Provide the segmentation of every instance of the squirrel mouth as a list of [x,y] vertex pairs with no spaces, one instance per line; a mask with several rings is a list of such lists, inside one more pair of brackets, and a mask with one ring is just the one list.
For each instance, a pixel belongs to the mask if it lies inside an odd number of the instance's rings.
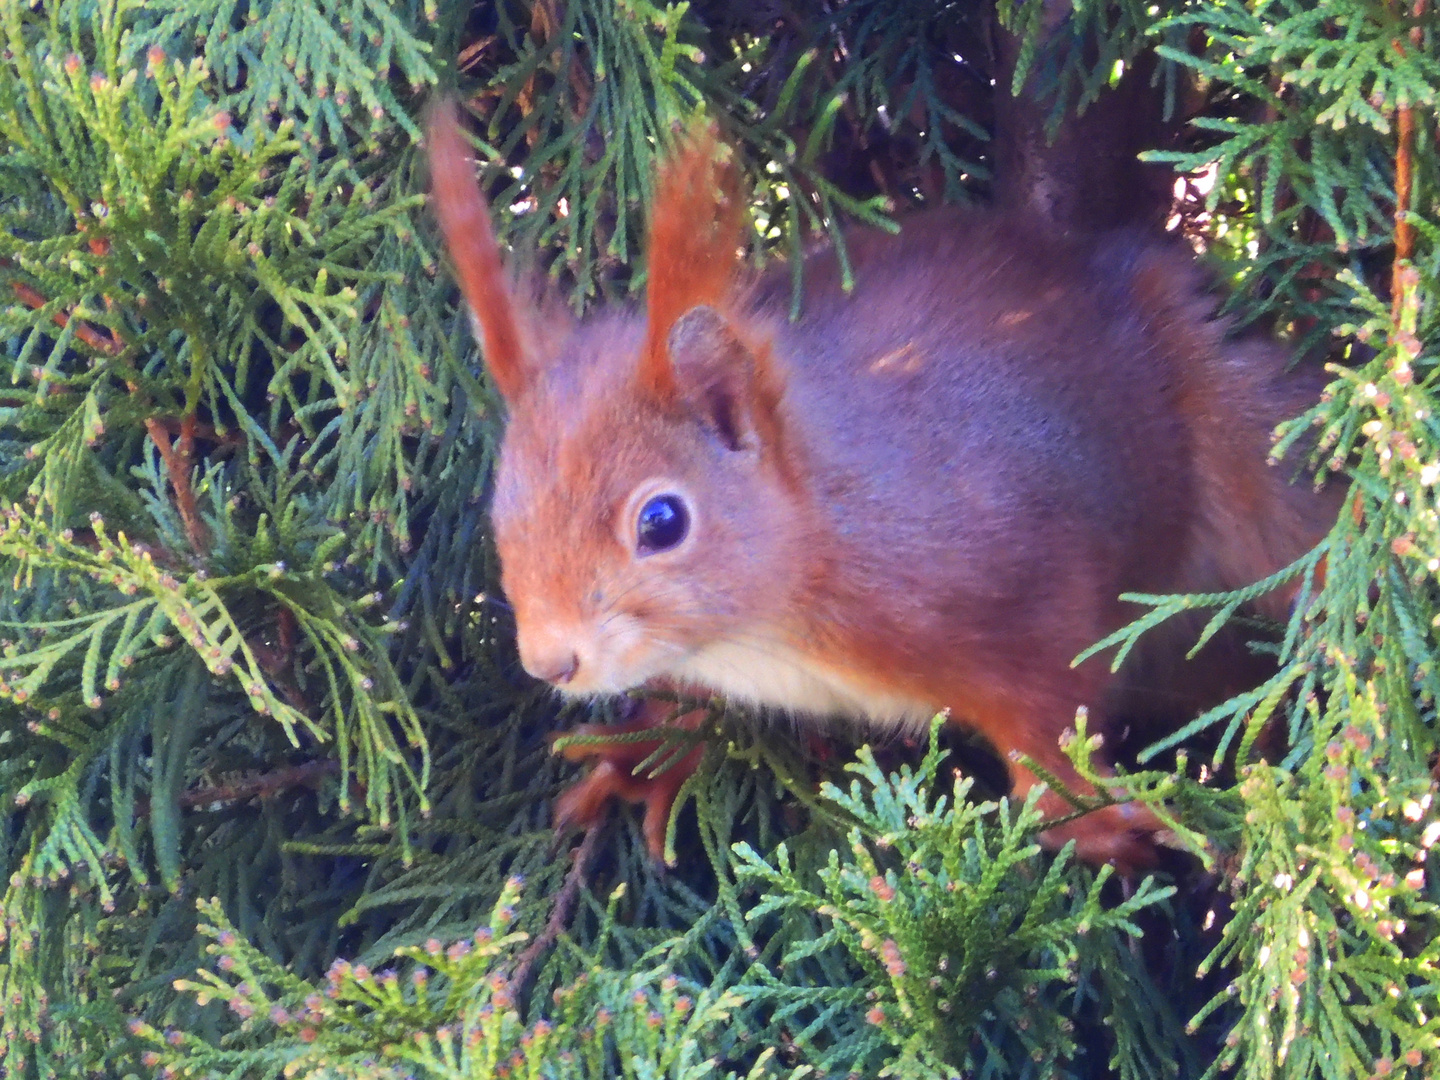
[[520,627],[518,634],[522,664],[530,675],[551,685],[569,699],[621,695],[658,676],[663,676],[686,661],[689,651],[656,639],[646,629],[642,621],[630,615],[607,615],[597,626],[578,623],[535,622]]

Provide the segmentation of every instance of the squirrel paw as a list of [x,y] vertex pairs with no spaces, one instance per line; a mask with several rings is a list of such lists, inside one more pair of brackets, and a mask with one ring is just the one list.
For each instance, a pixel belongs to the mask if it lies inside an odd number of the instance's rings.
[[[572,827],[589,828],[602,820],[612,799],[644,806],[643,834],[648,852],[656,862],[664,863],[665,834],[674,802],[684,782],[697,770],[705,747],[696,746],[655,776],[635,775],[635,769],[665,743],[663,737],[633,741],[566,745],[557,751],[568,760],[594,762],[593,769],[557,796],[552,820],[557,833]],[[619,725],[585,724],[559,735],[567,740],[577,736],[607,738],[668,726],[694,730],[707,716],[706,710],[696,710],[671,720],[671,703],[650,700],[641,706],[640,719]]]
[[1093,865],[1112,864],[1122,876],[1130,877],[1155,867],[1158,861],[1157,836],[1168,829],[1152,811],[1141,803],[1129,802],[1104,807],[1043,832],[1040,836],[1041,843],[1054,850],[1073,839],[1076,843],[1076,858]]

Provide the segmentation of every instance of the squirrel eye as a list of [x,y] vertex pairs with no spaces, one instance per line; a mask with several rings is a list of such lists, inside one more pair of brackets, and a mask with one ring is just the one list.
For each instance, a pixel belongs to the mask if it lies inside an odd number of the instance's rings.
[[643,555],[664,551],[675,547],[685,539],[689,525],[689,514],[684,502],[679,496],[672,494],[662,494],[649,499],[640,510],[637,521],[638,552]]

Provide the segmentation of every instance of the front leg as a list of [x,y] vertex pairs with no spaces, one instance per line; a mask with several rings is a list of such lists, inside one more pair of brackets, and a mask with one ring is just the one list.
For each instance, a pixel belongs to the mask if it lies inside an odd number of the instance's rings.
[[[705,747],[696,746],[655,776],[635,775],[635,769],[665,743],[662,735],[655,738],[615,743],[568,745],[557,751],[568,760],[594,763],[589,772],[562,792],[556,799],[552,823],[558,832],[573,827],[588,828],[600,823],[613,799],[645,806],[642,830],[649,853],[658,862],[663,862],[665,835],[675,800],[685,781],[697,770]],[[620,724],[584,724],[557,737],[591,736],[604,738],[667,727],[694,731],[707,719],[707,709],[695,709],[675,717],[676,705],[670,701],[650,697],[640,702],[633,719]],[[650,691],[674,691],[674,686],[657,682],[646,685]]]

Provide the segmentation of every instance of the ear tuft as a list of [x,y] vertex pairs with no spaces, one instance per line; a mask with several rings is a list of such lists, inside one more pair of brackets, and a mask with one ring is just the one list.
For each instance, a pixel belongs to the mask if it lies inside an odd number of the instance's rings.
[[718,141],[713,123],[697,123],[657,174],[649,237],[647,300],[648,329],[640,366],[641,381],[656,393],[667,397],[676,391],[668,344],[672,327],[681,316],[700,305],[723,308],[731,293],[739,264],[738,253],[743,233],[744,210],[739,173],[732,161],[720,159],[726,148]]
[[484,361],[502,397],[512,401],[523,391],[526,382],[522,338],[513,298],[506,281],[500,251],[493,232],[487,205],[479,190],[453,100],[444,97],[433,104],[428,115],[426,137],[432,189],[432,202],[463,297],[471,312],[484,353]]

